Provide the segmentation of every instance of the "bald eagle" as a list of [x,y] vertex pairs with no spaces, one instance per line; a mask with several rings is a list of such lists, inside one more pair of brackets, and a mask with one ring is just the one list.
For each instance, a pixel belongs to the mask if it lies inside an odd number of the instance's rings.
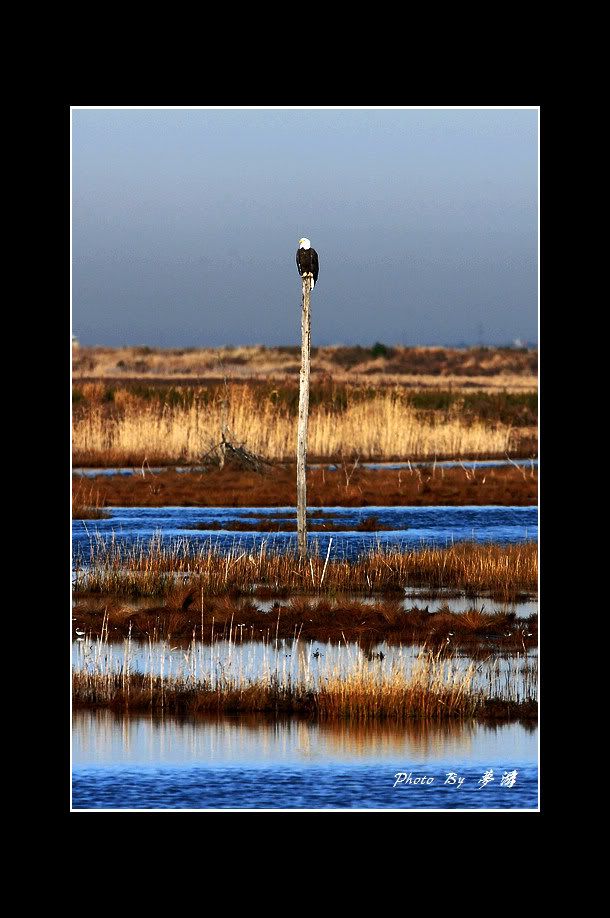
[[302,277],[309,275],[312,277],[312,282],[311,289],[313,289],[318,278],[319,268],[318,257],[317,253],[311,246],[310,240],[306,238],[300,238],[296,256],[296,261],[299,272]]

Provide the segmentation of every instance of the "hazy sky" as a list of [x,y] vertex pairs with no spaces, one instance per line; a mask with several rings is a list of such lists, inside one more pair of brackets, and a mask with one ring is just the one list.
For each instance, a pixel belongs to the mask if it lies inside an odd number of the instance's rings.
[[73,331],[82,344],[176,346],[300,344],[300,281],[294,259],[299,238],[307,235],[320,256],[320,276],[312,297],[312,344],[407,344],[510,343],[514,338],[537,341],[537,111],[519,110],[73,110]]

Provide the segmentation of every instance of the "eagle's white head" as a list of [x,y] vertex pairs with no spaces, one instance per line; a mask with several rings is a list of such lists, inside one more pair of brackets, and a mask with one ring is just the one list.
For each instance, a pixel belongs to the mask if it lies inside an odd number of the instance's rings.
[[299,241],[299,248],[308,249],[312,246],[309,239],[305,238],[301,238]]

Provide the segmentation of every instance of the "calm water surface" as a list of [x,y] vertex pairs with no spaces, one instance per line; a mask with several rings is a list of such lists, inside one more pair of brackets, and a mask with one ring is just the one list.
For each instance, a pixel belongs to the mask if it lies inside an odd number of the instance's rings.
[[[118,718],[109,712],[75,712],[73,719],[73,808],[204,809],[536,809],[537,805],[537,729],[516,724],[490,727],[471,723],[442,726],[418,723],[402,728],[386,725],[316,724],[294,720],[271,722],[254,718],[226,718],[211,720],[142,717]],[[481,782],[485,773],[491,780],[484,787]]]

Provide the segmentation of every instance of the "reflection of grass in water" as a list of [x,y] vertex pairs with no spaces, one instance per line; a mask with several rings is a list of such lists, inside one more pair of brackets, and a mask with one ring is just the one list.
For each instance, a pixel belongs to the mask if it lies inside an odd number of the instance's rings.
[[[146,727],[154,731],[162,731],[176,737],[180,741],[182,737],[192,740],[194,723],[199,731],[196,741],[203,751],[207,729],[224,735],[236,731],[258,741],[261,746],[273,747],[280,736],[282,743],[297,747],[302,755],[330,753],[371,758],[377,756],[424,755],[428,758],[437,757],[444,748],[451,754],[462,749],[469,750],[481,729],[474,720],[450,719],[440,722],[429,719],[411,719],[399,721],[386,719],[358,721],[343,719],[313,721],[308,717],[257,712],[224,717],[214,712],[201,712],[196,719],[183,715],[175,716],[168,714],[150,720],[146,714]],[[129,712],[104,708],[99,710],[85,709],[76,710],[74,719],[76,731],[91,728],[104,746],[110,743],[118,728],[129,728]],[[536,729],[535,722],[527,720],[521,724],[528,733]],[[485,732],[498,728],[494,725],[485,728]]]
[[[269,715],[261,712],[219,717],[216,712],[201,712],[197,718],[168,714],[145,722],[154,730],[192,736],[193,727],[229,732],[233,730],[252,735],[263,743],[277,741],[278,733],[289,740],[296,734],[300,752],[314,751],[320,753],[320,744],[337,753],[370,756],[377,754],[422,754],[428,757],[436,756],[445,745],[451,754],[463,747],[470,749],[481,729],[474,720],[451,719],[440,722],[433,720],[412,719],[399,722],[386,719],[359,721],[343,719],[317,721],[292,715]],[[106,708],[95,710],[82,708],[75,711],[76,730],[91,721],[97,737],[102,736],[105,743],[110,742],[118,726],[129,727],[129,712]],[[528,735],[536,731],[537,723],[529,718],[520,722],[521,727]],[[503,728],[502,723],[489,723],[484,727],[485,735]]]
[[447,743],[454,745],[459,742],[467,744],[476,731],[476,725],[471,721],[463,722],[459,719],[450,719],[439,725],[436,721],[428,719],[419,719],[407,720],[398,725],[396,721],[387,720],[373,721],[369,719],[356,721],[336,720],[321,722],[319,726],[320,737],[333,753],[341,755],[347,754],[372,756],[403,755],[422,754],[428,756],[435,753]]
[[489,591],[492,599],[511,601],[519,593],[537,590],[537,546],[533,543],[506,546],[459,543],[448,548],[427,548],[404,550],[398,547],[379,547],[362,554],[357,560],[326,557],[316,552],[304,563],[291,551],[269,550],[263,540],[258,548],[234,545],[225,555],[210,542],[199,544],[180,539],[164,543],[159,535],[147,542],[126,546],[114,541],[107,543],[99,535],[90,545],[89,567],[85,570],[77,566],[75,593],[92,592],[125,596],[165,596],[175,591],[177,574],[198,595],[242,594],[251,595],[255,584],[302,593],[360,592],[403,593],[407,587],[421,585],[431,588],[458,587],[474,595]]
[[192,714],[203,712],[231,712],[304,713],[325,720],[344,718],[359,721],[381,718],[400,720],[412,718],[442,720],[455,717],[501,717],[534,716],[537,673],[535,665],[527,666],[523,682],[523,672],[513,668],[489,676],[488,691],[474,685],[478,667],[472,662],[466,665],[442,650],[436,652],[424,647],[406,670],[402,659],[396,659],[388,666],[354,655],[346,648],[347,659],[313,665],[311,652],[300,659],[297,675],[267,646],[260,673],[253,678],[248,660],[232,658],[230,643],[225,660],[215,662],[209,647],[193,641],[176,671],[172,674],[173,658],[164,654],[152,665],[152,644],[148,671],[133,672],[131,637],[126,641],[122,658],[115,661],[108,645],[107,632],[94,643],[86,642],[82,652],[81,667],[73,672],[73,703],[75,707],[105,707],[121,710]]
[[[319,736],[323,737],[329,749],[339,755],[347,754],[372,756],[403,755],[429,758],[442,756],[445,750],[448,757],[470,748],[476,737],[478,728],[474,720],[446,719],[442,723],[429,719],[415,719],[399,722],[388,720],[374,721],[370,720],[360,721],[333,720],[320,722],[318,728]],[[525,718],[521,725],[529,732],[536,730],[536,722]],[[485,731],[498,729],[495,724],[487,726]]]

